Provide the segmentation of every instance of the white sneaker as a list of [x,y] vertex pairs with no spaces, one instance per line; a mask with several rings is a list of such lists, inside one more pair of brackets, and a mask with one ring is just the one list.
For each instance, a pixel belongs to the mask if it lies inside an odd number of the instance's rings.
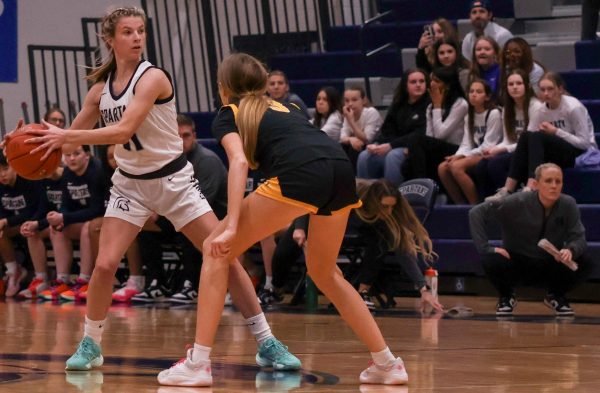
[[5,295],[7,297],[12,297],[18,294],[21,289],[21,282],[26,278],[28,271],[23,267],[18,265],[16,272],[13,274],[7,274],[7,283]]
[[408,376],[402,360],[399,356],[395,361],[388,366],[385,367],[376,365],[375,363],[371,361],[368,368],[361,372],[359,379],[361,383],[369,384],[399,385],[408,383]]
[[511,192],[505,187],[501,187],[503,188],[498,189],[496,193],[496,194],[489,196],[485,198],[485,202],[491,202],[496,203],[500,202],[511,194]]
[[192,358],[193,348],[187,350],[187,357],[174,364],[172,367],[159,373],[157,378],[160,385],[181,386],[193,387],[196,386],[212,386],[211,360],[195,362],[197,363],[192,362]]
[[229,292],[227,292],[224,302],[224,305],[227,306],[232,306],[233,304],[233,302],[231,296]]

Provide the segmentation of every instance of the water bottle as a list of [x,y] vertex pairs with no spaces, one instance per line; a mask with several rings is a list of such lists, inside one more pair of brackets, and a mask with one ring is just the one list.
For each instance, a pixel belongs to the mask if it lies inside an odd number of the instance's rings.
[[432,294],[435,300],[438,300],[438,274],[437,270],[436,270],[431,267],[429,267],[425,272],[425,279],[427,284],[431,289]]
[[[438,298],[438,271],[430,267],[425,271],[425,278],[427,286],[430,288],[433,297],[437,302]],[[427,304],[424,309],[425,314],[429,314],[434,311],[431,305]]]

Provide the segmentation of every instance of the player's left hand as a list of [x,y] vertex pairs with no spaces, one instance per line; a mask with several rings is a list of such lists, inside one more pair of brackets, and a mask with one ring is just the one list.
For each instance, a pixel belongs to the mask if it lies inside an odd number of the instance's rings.
[[48,130],[30,130],[26,133],[37,136],[27,140],[24,143],[39,143],[41,145],[32,150],[30,154],[34,154],[39,151],[46,150],[45,154],[41,158],[42,161],[49,157],[53,150],[60,150],[66,142],[66,135],[67,131],[43,120],[42,123]]
[[213,239],[210,243],[210,253],[212,257],[219,258],[227,257],[229,254],[231,249],[231,245],[236,236],[236,231],[226,228],[223,232]]

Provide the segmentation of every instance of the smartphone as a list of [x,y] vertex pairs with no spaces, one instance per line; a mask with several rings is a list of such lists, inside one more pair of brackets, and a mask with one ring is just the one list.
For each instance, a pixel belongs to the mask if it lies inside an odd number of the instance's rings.
[[428,32],[431,38],[433,39],[435,34],[433,27],[431,24],[427,24],[426,26],[425,24],[423,28],[424,32]]

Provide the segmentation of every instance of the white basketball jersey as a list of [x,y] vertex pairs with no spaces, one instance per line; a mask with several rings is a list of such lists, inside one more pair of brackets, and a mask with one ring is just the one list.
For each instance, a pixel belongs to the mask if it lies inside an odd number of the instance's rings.
[[[140,175],[152,172],[160,169],[183,154],[183,145],[178,133],[174,93],[170,97],[157,101],[131,139],[125,145],[116,145],[115,152],[115,158],[119,168],[131,174]],[[112,93],[111,85],[113,74],[111,73],[104,87],[100,100],[100,109],[101,115],[106,125],[112,125],[120,121],[126,108],[134,96],[135,87],[138,81],[147,70],[154,67],[149,61],[141,61],[128,84],[121,94],[117,96]]]

